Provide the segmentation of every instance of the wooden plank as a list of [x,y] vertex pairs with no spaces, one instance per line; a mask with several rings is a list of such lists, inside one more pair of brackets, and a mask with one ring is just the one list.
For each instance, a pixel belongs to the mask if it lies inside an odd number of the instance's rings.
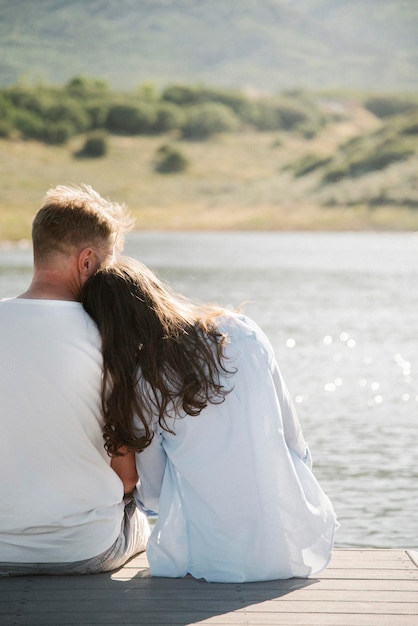
[[239,584],[210,584],[188,577],[182,579],[150,578],[145,555],[140,555],[117,573],[83,577],[29,577],[0,579],[0,626],[58,625],[67,626],[107,624],[160,626],[202,624],[221,626],[285,625],[304,626],[418,626],[418,569],[408,553],[401,550],[361,550],[335,551],[330,567],[315,578],[308,579],[296,579]]
[[[144,598],[140,599],[132,597],[123,599],[120,603],[124,612],[142,611],[147,612],[172,612],[177,611],[189,613],[197,613],[201,611],[214,612],[224,614],[232,612],[261,613],[277,613],[282,611],[286,613],[321,613],[359,613],[363,615],[373,614],[398,615],[413,615],[418,616],[418,603],[416,597],[414,602],[386,602],[382,596],[378,602],[362,601],[346,602],[334,597],[332,601],[290,600],[286,597],[280,599],[256,601],[252,599],[240,598],[212,600],[208,602],[201,599],[188,598],[159,600],[157,605],[154,598]],[[40,613],[44,614],[71,613],[74,609],[74,600],[70,598],[41,601],[37,598],[24,600],[25,613]],[[103,606],[102,601],[96,598],[76,599],[77,611],[86,615],[96,611],[97,606]],[[3,614],[8,613],[3,607]]]
[[[227,589],[215,590],[211,588],[192,593],[193,602],[210,602],[231,601],[234,597],[240,603],[239,597],[244,595],[246,602],[259,603],[268,600],[276,603],[295,599],[306,602],[332,602],[338,597],[338,602],[351,602],[418,603],[418,585],[414,590],[408,591],[403,590],[395,591],[391,589],[384,592],[380,590],[366,590],[362,589],[350,590],[343,588],[338,590],[332,589],[323,589],[284,591],[278,592],[272,597],[271,591],[267,589],[235,591]],[[65,589],[59,590],[36,591],[36,601],[42,604],[53,601],[63,603],[71,599],[71,592]],[[176,602],[185,602],[189,604],[191,593],[190,588],[185,588],[174,593],[168,593],[164,590],[158,590],[152,594],[152,601],[169,602],[175,597]],[[145,604],[150,598],[150,591],[139,588],[124,589],[123,596],[123,603],[133,601]],[[94,600],[102,602],[117,602],[121,597],[121,591],[113,589],[109,590],[100,589],[94,591]],[[8,591],[0,599],[0,614],[7,611],[7,604],[11,602],[18,602],[22,596],[22,591]],[[90,602],[92,598],[92,591],[88,589],[78,589],[77,594],[77,602]]]
[[365,560],[369,560],[374,562],[379,561],[401,560],[402,561],[406,560],[406,551],[397,549],[360,549],[358,550],[348,549],[342,550],[335,550],[331,559],[331,563],[343,561],[355,558],[359,563]]
[[204,613],[190,613],[186,615],[173,613],[163,616],[158,613],[153,614],[136,611],[135,613],[105,612],[86,615],[82,613],[78,613],[54,615],[25,615],[17,618],[7,617],[1,622],[1,626],[90,626],[116,624],[123,626],[181,626],[197,624],[201,625],[232,626],[417,626],[417,616],[412,615],[372,615],[332,614],[328,615],[316,614],[309,614],[279,613],[271,614],[259,613],[251,616],[245,613],[233,613],[225,615],[208,615]]
[[[361,601],[347,602],[336,599],[332,601],[309,601],[297,600],[293,601],[286,598],[274,601],[247,601],[237,598],[230,600],[221,599],[217,601],[212,600],[194,599],[189,597],[175,601],[174,607],[172,599],[159,600],[157,604],[154,599],[122,598],[118,604],[118,610],[128,613],[143,612],[164,614],[178,612],[183,613],[209,613],[224,614],[245,612],[249,614],[260,613],[271,613],[276,614],[277,612],[311,614],[317,613],[324,614],[336,614],[341,613],[366,615],[370,614],[413,615],[418,616],[418,602],[384,602],[383,597],[380,602]],[[24,608],[25,614],[48,614],[71,613],[74,609],[74,599],[60,599],[41,602],[35,598],[24,602]],[[84,600],[77,600],[76,607],[78,612],[88,615],[96,612],[98,607],[104,606],[95,597],[93,602],[91,598]],[[116,609],[114,600],[112,604],[112,610]],[[3,608],[3,615],[8,613]]]
[[348,568],[346,569],[329,569],[322,573],[321,574],[321,579],[323,580],[332,578],[337,579],[362,579],[391,580],[417,580],[417,575],[415,570],[402,569],[394,570],[380,570],[363,568],[363,569]]
[[387,570],[407,569],[412,570],[416,570],[416,565],[411,560],[407,558],[403,560],[377,560],[373,562],[369,560],[358,561],[353,557],[351,558],[342,560],[338,562],[333,562],[328,566],[328,570],[348,569],[352,568],[359,569],[378,570],[382,569]]

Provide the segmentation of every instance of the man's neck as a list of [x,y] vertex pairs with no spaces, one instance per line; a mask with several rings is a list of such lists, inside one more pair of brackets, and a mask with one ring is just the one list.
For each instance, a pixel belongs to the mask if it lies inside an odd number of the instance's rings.
[[34,275],[33,279],[28,289],[23,293],[18,296],[18,298],[25,299],[45,299],[52,300],[75,301],[79,301],[78,293],[70,281],[66,280],[63,276],[55,272],[43,272]]

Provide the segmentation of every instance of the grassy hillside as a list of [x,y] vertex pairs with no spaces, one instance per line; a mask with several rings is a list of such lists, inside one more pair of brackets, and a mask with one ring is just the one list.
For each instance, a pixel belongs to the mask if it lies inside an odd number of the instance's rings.
[[[381,120],[358,104],[339,103],[339,119],[326,125],[311,139],[299,132],[256,132],[250,129],[216,135],[205,141],[191,141],[180,139],[177,133],[160,136],[110,136],[107,156],[97,159],[75,158],[85,138],[80,135],[63,146],[49,146],[38,142],[15,139],[0,139],[0,170],[3,176],[0,191],[0,239],[15,240],[29,236],[32,216],[49,186],[61,183],[89,183],[103,195],[127,204],[136,216],[138,229],[312,229],[320,230],[355,229],[418,229],[418,181],[417,124],[403,116]],[[168,144],[175,147],[187,157],[190,168],[178,174],[161,174],[154,168],[159,148]],[[370,169],[370,162],[389,146],[395,151],[395,158],[383,168]],[[350,166],[343,176],[329,180],[329,174],[342,163]],[[367,167],[361,168],[362,156],[366,156]]]
[[39,80],[61,85],[74,75],[83,74],[104,79],[116,88],[130,88],[145,81],[163,85],[173,82],[193,82],[228,87],[245,87],[272,92],[294,87],[319,88],[340,86],[381,90],[415,90],[418,73],[418,3],[414,0],[237,0],[225,2],[203,2],[199,0],[26,0],[0,0],[0,85],[12,84],[23,77],[30,81]]

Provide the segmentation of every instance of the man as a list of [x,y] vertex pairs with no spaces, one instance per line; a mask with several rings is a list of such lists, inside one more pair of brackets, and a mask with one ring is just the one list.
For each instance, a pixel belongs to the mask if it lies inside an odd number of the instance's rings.
[[33,279],[27,291],[18,297],[0,301],[0,575],[29,574],[81,574],[112,570],[120,566],[133,555],[145,549],[149,528],[145,516],[137,510],[131,500],[125,507],[124,493],[133,490],[137,475],[133,476],[130,461],[124,466],[124,457],[116,457],[115,472],[104,447],[100,398],[102,367],[101,348],[97,329],[82,307],[80,297],[84,283],[106,258],[111,257],[122,247],[124,235],[131,223],[122,207],[106,200],[88,186],[76,187],[58,186],[47,193],[43,205],[34,218],[32,230],[34,261]]

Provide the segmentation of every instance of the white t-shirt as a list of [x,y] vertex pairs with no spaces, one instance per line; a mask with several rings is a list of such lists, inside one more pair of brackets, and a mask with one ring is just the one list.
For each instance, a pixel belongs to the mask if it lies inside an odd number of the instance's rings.
[[110,466],[110,460],[104,448],[100,407],[100,392],[102,365],[99,336],[95,326],[80,303],[50,300],[8,299],[0,302],[0,562],[73,562],[99,555],[113,544],[120,532],[124,510],[122,483]]
[[178,577],[188,574],[214,582],[237,582],[265,580],[315,574],[327,565],[331,556],[336,520],[332,505],[312,474],[310,454],[291,400],[278,368],[270,343],[254,322],[244,316],[226,315],[218,323],[219,330],[228,334],[226,367],[238,370],[232,377],[223,379],[226,388],[233,388],[222,404],[210,404],[197,417],[181,416],[169,423],[176,433],[168,433],[155,424],[155,436],[150,446],[136,457],[141,483],[136,497],[148,508],[160,512],[148,544],[147,553],[152,575]]

